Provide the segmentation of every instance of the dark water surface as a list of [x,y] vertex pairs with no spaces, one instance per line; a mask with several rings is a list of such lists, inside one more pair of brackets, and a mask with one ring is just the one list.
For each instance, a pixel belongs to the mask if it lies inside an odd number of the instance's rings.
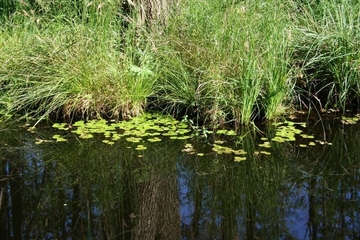
[[[239,136],[221,137],[211,135],[184,140],[172,140],[165,138],[160,142],[150,143],[144,139],[141,143],[146,146],[147,150],[135,150],[137,144],[120,139],[112,145],[103,143],[104,136],[84,140],[69,132],[56,130],[48,126],[38,127],[34,133],[20,126],[0,130],[0,193],[1,201],[0,210],[1,218],[0,233],[1,239],[166,239],[360,239],[360,205],[359,196],[360,180],[360,124],[344,125],[338,120],[307,124],[302,130],[312,135],[314,139],[297,138],[295,142],[271,142],[271,148],[259,147],[262,138],[276,135],[274,130],[270,128],[261,133],[254,133],[248,129],[243,129]],[[225,146],[245,150],[247,160],[234,162],[234,153],[220,154],[212,151],[214,140],[226,140]],[[44,141],[40,144],[34,144],[40,140],[51,140],[53,135],[58,133],[67,138],[67,142]],[[308,146],[309,141],[316,141],[316,146]],[[268,151],[270,155],[259,153],[260,149]],[[325,140],[333,145],[320,144]],[[196,153],[205,153],[201,157]]]

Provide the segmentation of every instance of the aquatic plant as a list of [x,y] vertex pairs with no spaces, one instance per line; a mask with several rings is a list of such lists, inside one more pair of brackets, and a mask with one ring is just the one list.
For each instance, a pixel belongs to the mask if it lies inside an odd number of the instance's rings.
[[[150,143],[158,142],[162,141],[162,137],[170,137],[170,139],[181,140],[189,139],[192,133],[187,129],[187,125],[169,116],[153,113],[154,114],[147,113],[140,116],[132,118],[131,120],[119,122],[109,122],[105,119],[84,121],[82,120],[78,121],[71,125],[67,124],[61,124],[57,123],[53,124],[53,127],[64,131],[68,131],[70,130],[80,138],[85,139],[93,138],[95,134],[99,134],[103,135],[105,139],[101,142],[112,145],[116,141],[123,139],[128,142],[135,143],[139,143],[145,140]],[[137,150],[145,150],[146,148],[141,144],[137,146]],[[57,133],[53,138],[58,139]]]

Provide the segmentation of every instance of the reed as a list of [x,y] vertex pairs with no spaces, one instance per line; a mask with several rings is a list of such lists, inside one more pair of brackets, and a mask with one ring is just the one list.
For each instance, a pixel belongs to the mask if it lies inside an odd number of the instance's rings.
[[[288,68],[291,52],[288,48],[287,30],[288,22],[286,11],[282,9],[287,7],[280,0],[270,4],[259,1],[244,2],[228,1],[190,1],[182,1],[178,11],[169,18],[169,23],[160,43],[171,49],[169,57],[161,57],[167,64],[163,64],[160,72],[162,96],[168,103],[172,98],[174,104],[184,107],[196,106],[196,110],[202,112],[202,117],[215,125],[229,121],[237,121],[246,125],[264,109],[269,119],[278,116],[280,107],[286,95],[289,91],[288,78],[290,72]],[[159,54],[167,54],[161,50]]]
[[354,1],[332,0],[311,4],[302,4],[300,8],[302,13],[298,15],[295,21],[298,37],[297,43],[295,47],[296,59],[300,64],[303,71],[303,79],[306,83],[305,89],[317,106],[325,109],[332,108],[344,111],[352,107],[357,108],[357,103],[359,96],[359,48],[359,32],[360,16],[359,18],[360,7]]
[[133,27],[122,29],[122,22],[116,21],[117,9],[113,6],[107,6],[103,1],[102,9],[98,6],[89,10],[86,15],[88,20],[84,21],[83,16],[75,19],[60,15],[52,16],[46,13],[26,12],[9,22],[1,29],[0,46],[2,53],[0,57],[1,66],[0,71],[0,82],[2,89],[0,100],[3,111],[13,114],[17,113],[42,119],[50,116],[55,113],[59,113],[58,117],[76,115],[86,119],[101,116],[116,117],[120,115],[125,117],[138,114],[143,111],[147,97],[152,93],[152,85],[155,78],[150,65],[151,60],[146,51],[146,45],[142,48],[137,48],[143,42],[143,37],[136,37],[142,29]]
[[196,124],[210,124],[215,127],[228,123],[247,125],[253,121],[277,118],[298,103],[311,107],[345,109],[353,106],[358,107],[359,87],[359,6],[351,1],[339,0],[306,2],[277,0],[270,1],[227,1],[221,0],[207,1],[187,0],[178,2],[162,0],[140,1],[135,4],[129,1],[77,0],[45,1],[24,1],[18,2],[9,1],[0,6],[2,15],[0,42],[0,107],[2,113],[17,114],[39,118],[60,117],[79,117],[83,118],[106,117],[124,118],[137,115],[151,107],[173,113],[179,117],[186,115]]

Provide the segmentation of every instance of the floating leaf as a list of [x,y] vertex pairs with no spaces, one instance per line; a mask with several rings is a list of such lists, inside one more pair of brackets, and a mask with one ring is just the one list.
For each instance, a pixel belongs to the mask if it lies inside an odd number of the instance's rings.
[[93,134],[83,134],[79,136],[80,138],[85,139],[89,139],[94,137]]
[[83,120],[75,122],[72,126],[77,127],[85,127],[85,122]]
[[61,136],[57,134],[52,137],[53,139],[57,139],[61,137]]
[[265,151],[260,151],[259,153],[266,155],[270,155],[272,153]]
[[61,138],[56,139],[56,142],[67,142],[67,139],[61,137]]
[[164,133],[161,135],[166,136],[174,136],[179,135],[175,132],[171,131]]
[[153,137],[155,138],[149,138],[148,141],[151,142],[159,142],[163,140],[157,137]]
[[137,143],[141,141],[141,138],[133,137],[130,137],[126,138],[126,141],[131,142]]
[[137,150],[141,150],[139,151],[143,150],[146,150],[148,148],[143,145],[136,145],[138,146],[134,149]]
[[218,130],[217,129],[216,134],[224,134],[228,131],[226,130]]
[[279,142],[285,142],[285,139],[281,137],[275,137],[271,139],[272,141]]
[[180,150],[183,152],[190,153],[188,154],[193,154],[195,151],[192,145],[193,144],[188,143],[186,145],[185,143],[184,149]]
[[235,156],[234,159],[235,162],[240,162],[246,160],[246,157],[243,157]]
[[51,126],[54,128],[56,128],[60,130],[68,130],[67,126],[66,128],[67,124],[65,123],[55,123]]
[[235,131],[234,130],[230,130],[226,132],[226,135],[231,136],[236,136],[237,135]]
[[263,144],[259,144],[260,147],[270,148],[271,147],[270,142],[264,142]]
[[241,149],[242,150],[232,150],[232,152],[236,155],[242,155],[247,154],[247,152]]
[[288,142],[291,141],[295,141],[296,140],[295,137],[290,137],[292,138],[285,138],[284,140]]
[[304,138],[313,139],[314,137],[315,136],[304,134],[299,135]]

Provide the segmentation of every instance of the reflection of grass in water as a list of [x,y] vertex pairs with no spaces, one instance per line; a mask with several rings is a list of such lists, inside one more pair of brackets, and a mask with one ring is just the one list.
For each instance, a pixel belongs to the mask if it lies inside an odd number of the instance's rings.
[[[243,135],[240,146],[227,145],[228,148],[235,149],[240,147],[248,153],[240,156],[234,156],[234,154],[206,154],[200,158],[195,155],[185,155],[182,160],[186,159],[185,163],[191,174],[193,170],[198,174],[191,175],[188,192],[189,198],[193,199],[195,208],[194,222],[194,226],[202,219],[209,219],[209,227],[198,226],[200,231],[204,231],[208,234],[214,236],[225,228],[227,239],[231,239],[237,236],[239,225],[249,231],[253,228],[253,233],[260,237],[269,236],[276,238],[276,230],[274,230],[281,216],[277,210],[279,206],[278,198],[279,196],[279,187],[286,177],[287,172],[284,166],[287,161],[280,158],[284,150],[279,143],[279,153],[274,153],[268,156],[263,155],[255,156],[253,153],[257,147],[254,136],[244,129],[242,133]],[[265,233],[258,235],[262,231],[255,227],[255,223],[263,228]],[[221,223],[215,220],[218,216],[221,216]],[[192,145],[197,149],[201,143]],[[212,212],[210,215],[206,215],[207,209]],[[241,238],[246,238],[246,235],[240,235]],[[232,142],[231,138],[227,138],[228,142]]]
[[[358,211],[357,196],[351,194],[358,186],[359,166],[358,162],[360,134],[358,125],[349,125],[339,131],[340,123],[330,130],[328,138],[334,142],[332,147],[318,145],[300,150],[292,143],[272,143],[271,156],[251,154],[257,150],[257,138],[243,130],[240,145],[228,146],[234,149],[241,147],[248,152],[246,161],[234,163],[234,155],[207,154],[204,142],[195,139],[187,148],[200,149],[206,154],[200,157],[196,155],[178,154],[182,147],[179,142],[165,141],[149,145],[142,158],[138,159],[139,152],[122,146],[116,147],[101,144],[101,140],[97,137],[80,142],[70,141],[65,144],[52,143],[36,146],[44,160],[47,174],[29,191],[23,192],[23,206],[29,214],[34,210],[27,206],[37,206],[39,202],[43,203],[42,213],[47,213],[49,226],[42,225],[43,215],[36,215],[33,222],[38,222],[37,229],[47,229],[60,222],[59,217],[69,213],[81,215],[89,207],[101,207],[101,213],[93,216],[94,229],[104,222],[103,230],[111,236],[124,227],[116,219],[127,219],[132,212],[137,212],[141,197],[138,192],[150,193],[143,188],[153,177],[160,178],[167,183],[166,174],[174,174],[169,181],[176,182],[178,171],[173,170],[184,165],[187,172],[187,193],[194,202],[194,208],[199,219],[210,219],[208,231],[213,233],[225,229],[230,230],[226,234],[232,239],[239,225],[260,237],[279,239],[279,232],[286,233],[290,230],[281,224],[287,217],[286,208],[301,209],[302,199],[315,198],[314,207],[320,212],[316,217],[323,227],[334,226],[341,206],[347,211],[343,214],[351,220],[351,213]],[[13,141],[19,134],[8,134],[6,142],[12,145],[23,144],[24,140]],[[40,178],[26,176],[29,165],[20,165],[24,175],[30,182]],[[86,229],[87,219],[80,218],[78,224]],[[69,189],[76,193],[72,198],[63,193]],[[269,129],[268,137],[275,136],[277,129]],[[299,196],[290,192],[298,190],[305,194]],[[323,131],[319,130],[312,133],[316,136]],[[352,196],[352,200],[344,199],[344,196]],[[338,233],[338,229],[324,229]],[[205,226],[199,225],[199,230],[203,230]],[[61,209],[59,213],[52,209]],[[6,132],[1,137],[5,139]],[[233,138],[228,138],[230,144]]]
[[[150,208],[158,212],[166,211],[164,209],[158,210],[151,205],[141,206],[143,200],[147,196],[156,196],[156,203],[160,204],[158,199],[164,199],[170,206],[175,200],[170,192],[169,188],[176,190],[176,186],[173,186],[171,179],[176,179],[176,173],[174,169],[176,158],[176,153],[180,152],[181,144],[168,142],[158,142],[154,145],[147,146],[148,150],[140,155],[138,151],[146,150],[146,145],[134,145],[133,149],[128,149],[123,145],[112,146],[101,144],[102,138],[96,134],[94,138],[80,141],[68,141],[65,145],[57,143],[40,145],[44,161],[48,164],[46,168],[53,177],[37,185],[42,191],[31,191],[32,195],[25,200],[24,206],[29,207],[34,199],[39,199],[36,194],[41,194],[41,199],[46,198],[51,207],[45,204],[42,213],[46,213],[49,220],[55,217],[53,208],[64,209],[56,215],[57,220],[49,223],[46,229],[57,228],[56,223],[63,224],[59,217],[67,215],[76,218],[84,215],[85,217],[80,217],[77,223],[79,227],[81,235],[85,234],[85,231],[89,226],[94,235],[99,228],[110,237],[114,238],[125,231],[130,231],[133,226],[133,219],[128,218],[132,213],[138,217],[134,220],[139,221],[141,209]],[[59,190],[64,191],[73,191],[73,195],[56,195]],[[159,183],[165,180],[171,182],[161,188]],[[42,229],[46,226],[39,225],[37,229],[40,237]],[[153,192],[147,186],[153,183],[155,187]],[[35,213],[34,218],[36,222],[40,216]],[[58,167],[51,169],[55,161]],[[35,209],[26,209],[32,213]],[[87,219],[88,212],[91,219]],[[127,226],[123,227],[125,221]],[[158,214],[154,212],[154,217]],[[33,227],[30,223],[29,228]],[[90,210],[97,209],[97,211]]]

